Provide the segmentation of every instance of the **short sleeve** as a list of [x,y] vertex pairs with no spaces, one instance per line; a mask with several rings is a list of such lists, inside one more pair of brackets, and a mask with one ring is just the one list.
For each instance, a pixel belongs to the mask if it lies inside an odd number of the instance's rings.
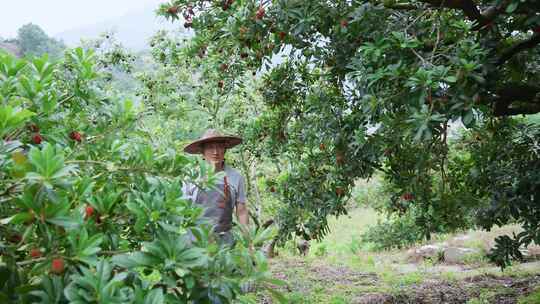
[[244,178],[241,174],[238,179],[237,196],[237,203],[241,203],[244,204],[246,203],[246,199],[245,180]]
[[184,199],[194,201],[194,194],[193,187],[191,184],[187,183],[183,182],[185,183],[182,183],[182,199]]

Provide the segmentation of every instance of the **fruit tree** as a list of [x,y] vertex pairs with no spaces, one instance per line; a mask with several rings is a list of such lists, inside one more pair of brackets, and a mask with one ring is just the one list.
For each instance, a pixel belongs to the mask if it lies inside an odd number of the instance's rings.
[[[283,168],[274,188],[286,205],[279,214],[280,238],[286,239],[295,234],[310,238],[320,238],[327,230],[326,216],[346,213],[345,204],[354,180],[382,170],[395,195],[384,209],[393,214],[409,214],[427,239],[434,232],[449,231],[476,224],[488,229],[494,225],[517,221],[526,229],[515,238],[500,238],[492,256],[501,265],[513,257],[520,257],[517,246],[540,242],[539,221],[538,125],[530,126],[516,116],[540,113],[540,51],[540,2],[532,0],[414,0],[302,1],[297,0],[255,1],[209,1],[173,0],[159,7],[158,13],[173,20],[183,19],[195,34],[186,49],[187,56],[200,58],[219,80],[219,87],[231,88],[244,86],[238,75],[260,73],[264,108],[256,120],[243,129],[250,148],[280,160]],[[451,132],[462,124],[466,130],[456,135]]]
[[[240,288],[246,281],[257,282],[262,286],[281,283],[270,278],[264,256],[258,249],[262,241],[271,236],[272,230],[241,229],[237,231],[238,242],[234,248],[218,247],[209,229],[200,219],[201,210],[182,198],[181,181],[190,181],[202,187],[212,186],[218,176],[203,162],[188,158],[181,153],[181,142],[175,141],[167,129],[157,127],[156,121],[175,122],[166,113],[139,99],[120,98],[111,86],[109,69],[113,64],[129,65],[131,61],[115,48],[115,57],[106,52],[99,55],[91,49],[78,48],[66,51],[65,58],[52,62],[46,56],[26,59],[18,59],[0,52],[0,303],[190,303],[229,302],[240,297]],[[270,289],[277,298],[281,299],[280,294]]]

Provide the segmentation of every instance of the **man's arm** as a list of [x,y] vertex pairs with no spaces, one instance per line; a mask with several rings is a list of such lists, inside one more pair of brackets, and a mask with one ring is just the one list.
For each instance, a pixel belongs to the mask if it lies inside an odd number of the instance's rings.
[[247,206],[247,202],[246,197],[247,199],[245,184],[245,180],[243,176],[240,176],[238,182],[238,186],[237,191],[238,191],[236,199],[236,211],[238,222],[242,225],[247,226],[249,221],[249,214]]
[[249,222],[249,214],[247,206],[248,205],[244,202],[245,203],[237,203],[236,206],[236,210],[237,218],[240,224],[247,226]]

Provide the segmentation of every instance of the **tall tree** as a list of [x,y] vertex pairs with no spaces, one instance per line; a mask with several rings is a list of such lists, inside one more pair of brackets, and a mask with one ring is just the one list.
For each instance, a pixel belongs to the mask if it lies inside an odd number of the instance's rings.
[[65,48],[64,44],[61,42],[49,37],[39,26],[31,23],[19,27],[17,38],[18,43],[22,51],[26,55],[31,55],[40,56],[45,53],[49,53],[53,57],[60,56],[61,51]]

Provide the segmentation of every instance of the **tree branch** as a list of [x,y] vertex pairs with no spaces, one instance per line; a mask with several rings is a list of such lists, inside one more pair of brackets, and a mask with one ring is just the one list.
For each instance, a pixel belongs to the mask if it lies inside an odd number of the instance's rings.
[[515,55],[520,52],[529,49],[536,47],[540,42],[540,34],[536,33],[531,37],[532,38],[520,42],[516,44],[511,48],[508,51],[504,52],[497,62],[498,67],[499,66],[503,64],[510,59]]
[[[494,116],[508,116],[522,114],[534,114],[540,112],[540,87],[523,84],[511,84],[498,90],[496,95],[499,96],[495,99],[494,106]],[[520,102],[520,105],[512,107],[512,102]]]
[[435,7],[442,7],[446,8],[459,9],[463,11],[463,12],[470,20],[477,21],[481,24],[486,23],[483,16],[477,6],[475,2],[471,0],[418,0],[431,5]]

